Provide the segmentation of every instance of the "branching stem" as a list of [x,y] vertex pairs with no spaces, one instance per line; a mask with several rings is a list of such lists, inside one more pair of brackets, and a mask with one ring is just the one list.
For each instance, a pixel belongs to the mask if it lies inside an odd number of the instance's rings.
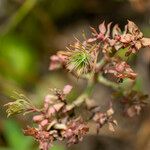
[[81,106],[80,105],[84,102],[85,102],[86,99],[92,95],[93,90],[95,83],[94,74],[91,74],[91,75],[88,80],[87,86],[84,92],[74,101],[72,101],[74,102],[66,106],[66,110],[69,111],[75,107]]
[[118,84],[109,80],[108,80],[101,75],[99,76],[98,77],[98,82],[106,86],[110,87],[115,90],[119,90],[120,88]]

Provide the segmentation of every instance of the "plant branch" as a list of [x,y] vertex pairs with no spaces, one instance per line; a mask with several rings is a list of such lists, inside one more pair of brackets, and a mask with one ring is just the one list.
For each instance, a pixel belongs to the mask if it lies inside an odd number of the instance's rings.
[[99,76],[98,77],[98,82],[106,86],[110,87],[115,90],[119,90],[120,88],[118,84],[109,80],[108,80],[101,75]]
[[78,106],[76,107],[80,106],[84,101],[85,103],[85,101],[90,95],[91,97],[91,93],[92,94],[95,83],[94,74],[92,74],[88,80],[87,86],[84,92],[74,101],[70,104],[69,103],[66,107],[66,110],[69,111],[75,107]]
[[108,61],[104,58],[102,58],[97,64],[98,71],[101,71],[104,66],[107,62]]

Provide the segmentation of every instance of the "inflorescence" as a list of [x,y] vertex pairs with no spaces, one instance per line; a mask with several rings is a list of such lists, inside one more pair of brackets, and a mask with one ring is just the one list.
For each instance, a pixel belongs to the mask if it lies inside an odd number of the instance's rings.
[[[141,48],[148,47],[150,46],[150,38],[145,38],[139,29],[132,21],[128,21],[127,26],[126,24],[123,33],[117,24],[112,27],[110,22],[107,26],[104,22],[99,25],[99,29],[98,33],[94,28],[91,27],[92,35],[88,39],[84,34],[82,43],[79,39],[75,38],[75,42],[67,47],[65,51],[58,51],[57,54],[50,57],[51,60],[49,69],[52,70],[60,68],[64,68],[78,78],[87,79],[87,86],[84,92],[70,104],[66,96],[72,91],[72,85],[67,85],[61,90],[56,89],[50,94],[46,95],[43,103],[43,107],[39,109],[32,104],[24,95],[18,94],[14,101],[6,104],[8,117],[11,115],[22,113],[26,114],[31,112],[33,115],[33,121],[36,125],[36,127],[32,127],[28,126],[24,131],[25,135],[34,137],[39,142],[39,149],[44,150],[48,150],[54,141],[66,141],[67,145],[75,144],[82,140],[89,130],[88,122],[91,121],[96,123],[97,134],[104,125],[108,125],[109,130],[115,131],[115,128],[118,124],[113,116],[115,112],[111,101],[108,110],[102,113],[100,106],[91,98],[94,85],[100,83],[112,88],[118,93],[114,98],[118,99],[123,106],[123,113],[130,117],[137,115],[139,115],[143,107],[147,104],[146,100],[148,96],[138,91],[134,90],[137,75],[128,63],[123,57],[128,58],[133,54],[137,54]],[[89,119],[85,119],[81,114],[80,116],[75,113],[75,109],[85,104],[85,108],[89,113]],[[129,78],[131,84],[127,91],[121,87],[119,81],[123,82],[123,81]],[[125,51],[124,56],[119,55],[119,51]],[[107,76],[108,74],[114,81],[110,80]]]

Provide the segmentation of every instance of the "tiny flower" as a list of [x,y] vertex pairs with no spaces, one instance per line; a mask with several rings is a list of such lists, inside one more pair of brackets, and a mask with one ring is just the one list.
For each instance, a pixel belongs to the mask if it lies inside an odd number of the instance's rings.
[[48,119],[45,119],[41,121],[40,125],[44,127],[44,126],[48,125]]
[[56,99],[57,101],[57,96],[50,94],[52,95],[49,94],[45,96],[44,102],[49,104],[53,104]]
[[135,38],[142,38],[143,37],[143,33],[141,32],[137,26],[136,24],[135,26],[135,23],[131,21],[128,20],[127,28],[128,28],[129,33],[135,36],[137,37]]
[[91,28],[92,32],[92,34],[94,37],[89,39],[88,42],[93,42],[99,40],[97,41],[104,42],[106,40],[108,40],[106,39],[110,37],[110,31],[111,23],[109,23],[106,27],[105,22],[102,22],[99,26],[99,33],[93,28]]
[[33,121],[36,122],[41,122],[44,118],[44,116],[42,115],[37,115],[33,117]]
[[145,47],[150,46],[150,38],[142,38],[141,41],[143,46]]
[[47,116],[49,117],[53,116],[56,112],[55,108],[52,106],[50,106],[47,112]]
[[34,136],[36,137],[38,133],[37,129],[27,126],[27,129],[23,130],[23,131],[25,135]]
[[132,117],[133,117],[140,114],[142,110],[147,104],[146,100],[148,97],[148,95],[145,95],[140,92],[132,91],[131,92],[123,97],[122,96],[122,101],[121,101],[124,106],[124,112],[127,116]]
[[106,111],[108,112],[106,112],[108,116],[112,116],[114,113],[114,112],[113,108],[111,108]]
[[65,62],[67,57],[66,56],[61,54],[61,53],[56,54],[58,55],[52,55],[50,58],[51,62],[49,68],[50,70],[54,70],[60,68],[64,65]]
[[105,34],[107,30],[106,31],[105,22],[104,22],[99,25],[99,29],[100,33]]
[[62,102],[58,102],[60,103],[55,103],[57,104],[53,105],[53,107],[56,111],[56,112],[60,111],[60,110],[64,105],[64,103]]
[[71,92],[72,88],[72,86],[70,85],[66,85],[63,90],[63,94],[67,95],[68,94]]
[[113,28],[112,33],[112,37],[117,40],[119,40],[121,38],[121,34],[122,34],[121,30],[118,25],[117,23]]

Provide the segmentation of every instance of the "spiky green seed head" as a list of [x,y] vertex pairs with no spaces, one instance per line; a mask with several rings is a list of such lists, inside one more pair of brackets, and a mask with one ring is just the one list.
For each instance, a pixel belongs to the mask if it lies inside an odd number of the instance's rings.
[[91,57],[89,53],[85,51],[76,51],[74,52],[73,52],[69,59],[68,63],[67,64],[67,68],[70,72],[74,72],[77,76],[81,76],[80,75],[88,73],[90,69],[91,63],[90,65],[91,59]]

